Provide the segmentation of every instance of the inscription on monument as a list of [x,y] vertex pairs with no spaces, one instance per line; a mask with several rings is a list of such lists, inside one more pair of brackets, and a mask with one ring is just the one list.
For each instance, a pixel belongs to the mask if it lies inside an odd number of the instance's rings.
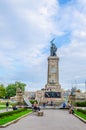
[[45,98],[61,98],[61,93],[59,92],[45,92]]

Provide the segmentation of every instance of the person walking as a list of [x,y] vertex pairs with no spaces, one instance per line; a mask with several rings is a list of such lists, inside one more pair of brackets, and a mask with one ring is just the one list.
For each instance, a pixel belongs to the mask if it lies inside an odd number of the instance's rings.
[[9,106],[9,102],[7,100],[6,105],[6,111],[8,111]]

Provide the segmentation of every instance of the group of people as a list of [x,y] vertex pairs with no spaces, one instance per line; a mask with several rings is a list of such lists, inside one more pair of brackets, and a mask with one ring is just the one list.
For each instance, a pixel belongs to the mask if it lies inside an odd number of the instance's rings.
[[33,111],[40,111],[40,107],[39,106],[35,101],[33,105],[32,103],[32,107]]
[[[67,106],[69,110],[69,114],[73,114],[74,112],[74,106],[72,104],[71,102],[70,104],[69,100]],[[32,107],[33,111],[40,111],[40,107],[39,106],[35,101],[33,105],[32,103]],[[9,102],[7,100],[6,105],[6,111],[8,111],[9,106]],[[12,110],[17,110],[17,107],[15,106],[11,107],[14,109]],[[64,104],[63,102],[63,108],[67,107],[66,106],[65,102]],[[45,106],[45,103],[43,103],[43,106]]]
[[64,101],[62,108],[63,107],[64,108],[68,108],[69,112],[69,114],[73,114],[74,112],[74,108],[73,104],[68,101],[67,105]]
[[[8,111],[9,107],[9,102],[7,100],[6,105],[6,111]],[[12,108],[13,110],[17,110],[18,109],[15,104],[14,106],[13,104]]]
[[[33,105],[32,103],[32,109],[35,111],[40,111],[40,108],[36,102],[35,101]],[[7,100],[6,105],[6,111],[8,111],[9,107],[9,102]],[[13,104],[12,108],[13,110],[17,110],[18,109],[15,104],[14,106]]]

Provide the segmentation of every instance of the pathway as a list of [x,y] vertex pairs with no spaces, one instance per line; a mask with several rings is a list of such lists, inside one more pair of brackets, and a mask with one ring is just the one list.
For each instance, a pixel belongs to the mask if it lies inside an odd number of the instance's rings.
[[43,117],[39,117],[35,114],[33,113],[29,115],[24,118],[23,118],[16,123],[12,124],[9,126],[5,128],[0,128],[0,130],[85,130],[86,128],[86,124],[81,121],[73,115],[68,113],[68,111],[66,110],[42,110],[44,111],[44,115]]

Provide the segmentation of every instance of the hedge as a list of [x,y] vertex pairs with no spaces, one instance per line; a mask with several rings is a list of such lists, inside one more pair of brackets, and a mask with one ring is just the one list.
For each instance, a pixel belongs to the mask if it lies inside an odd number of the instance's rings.
[[1,113],[0,114],[0,118],[6,116],[13,115],[14,113],[18,113],[22,111],[25,111],[27,109],[25,108],[21,108],[18,110],[12,111]]
[[75,106],[82,107],[86,107],[86,101],[82,102],[75,102]]
[[82,112],[80,113],[86,114],[86,110],[81,109],[77,109],[77,111]]

